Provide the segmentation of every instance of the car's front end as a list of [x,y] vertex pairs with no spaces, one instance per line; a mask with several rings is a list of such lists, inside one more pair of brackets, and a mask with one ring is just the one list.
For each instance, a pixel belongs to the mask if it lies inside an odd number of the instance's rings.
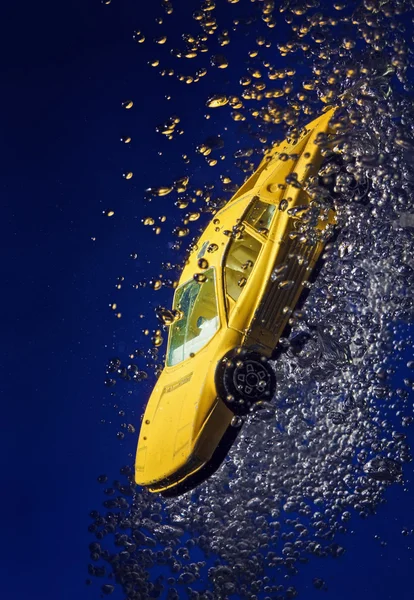
[[[220,399],[216,397],[213,407],[185,455],[181,455],[182,466],[171,471],[169,475],[148,485],[148,489],[152,492],[158,492],[171,496],[193,488],[216,470],[227,453],[229,447],[228,442],[233,442],[238,432],[238,428],[231,425],[233,414]],[[219,460],[217,449],[221,447],[226,447],[226,452],[222,454]]]
[[146,408],[141,427],[135,462],[135,479],[137,484],[146,486],[151,491],[164,491],[172,488],[207,465],[230,425],[233,414],[218,397],[214,380],[216,365],[226,350],[240,343],[240,334],[221,326],[214,336],[203,348],[176,364],[171,364],[177,350],[173,343],[169,343],[170,359],[157,381]]

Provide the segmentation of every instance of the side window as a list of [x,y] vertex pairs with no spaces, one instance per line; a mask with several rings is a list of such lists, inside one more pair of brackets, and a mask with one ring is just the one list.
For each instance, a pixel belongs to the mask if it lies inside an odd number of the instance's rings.
[[251,273],[261,248],[262,244],[247,232],[243,231],[241,239],[232,239],[225,262],[224,271],[224,275],[226,287],[226,293],[236,302]]
[[270,226],[270,224],[277,206],[262,201],[257,198],[252,204],[244,220],[248,223],[261,234],[266,235]]

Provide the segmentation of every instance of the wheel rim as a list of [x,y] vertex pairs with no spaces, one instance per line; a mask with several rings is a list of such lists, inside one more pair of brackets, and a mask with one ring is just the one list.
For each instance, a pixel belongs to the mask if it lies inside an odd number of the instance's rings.
[[233,373],[233,383],[240,394],[245,398],[253,400],[263,396],[270,394],[269,388],[270,386],[270,376],[267,370],[261,362],[249,358],[238,361]]

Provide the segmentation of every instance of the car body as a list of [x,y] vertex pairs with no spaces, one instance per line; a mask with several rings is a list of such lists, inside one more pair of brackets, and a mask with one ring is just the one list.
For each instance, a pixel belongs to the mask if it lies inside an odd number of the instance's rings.
[[141,427],[135,462],[135,482],[163,495],[176,495],[194,487],[212,473],[222,461],[238,432],[242,415],[246,414],[254,402],[274,393],[274,374],[267,362],[272,355],[335,223],[333,210],[319,209],[313,227],[317,238],[310,241],[301,234],[300,226],[313,201],[303,187],[311,176],[316,177],[323,160],[322,146],[326,145],[327,134],[333,131],[330,122],[336,108],[328,108],[306,127],[295,140],[288,139],[272,148],[264,157],[258,168],[223,208],[216,213],[193,248],[184,268],[174,295],[173,314],[175,318],[170,326],[166,363],[147,404]]

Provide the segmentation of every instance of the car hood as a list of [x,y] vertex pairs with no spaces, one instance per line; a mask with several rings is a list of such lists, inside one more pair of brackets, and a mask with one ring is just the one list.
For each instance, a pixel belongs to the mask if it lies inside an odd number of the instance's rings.
[[200,352],[201,358],[197,356],[172,369],[164,369],[151,395],[146,408],[141,428],[136,458],[136,479],[137,483],[144,485],[167,477],[185,465],[194,449],[194,442],[215,401],[215,388],[207,383],[212,378],[206,377],[206,365],[202,363],[202,352]]

